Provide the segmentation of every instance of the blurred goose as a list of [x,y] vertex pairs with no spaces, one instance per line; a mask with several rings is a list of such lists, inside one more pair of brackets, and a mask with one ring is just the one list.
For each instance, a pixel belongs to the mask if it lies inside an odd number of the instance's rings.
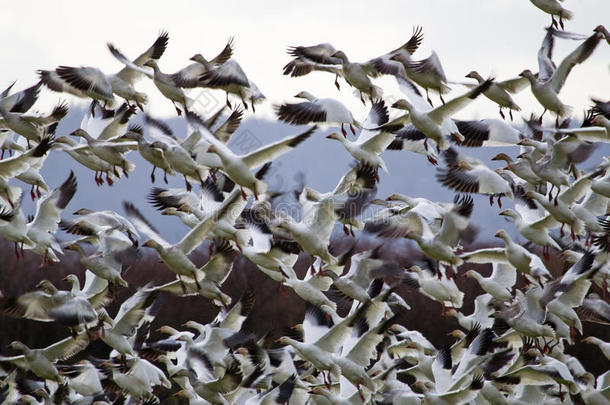
[[[426,140],[429,138],[436,142],[438,151],[445,150],[450,146],[445,137],[450,135],[456,137],[460,142],[464,140],[456,125],[450,118],[454,114],[463,108],[491,86],[492,80],[487,81],[466,93],[453,99],[439,107],[433,109],[424,101],[419,92],[412,83],[405,79],[401,78],[397,78],[398,83],[402,92],[408,96],[411,102],[401,99],[394,103],[391,107],[407,110],[408,113],[391,121],[387,126],[392,126],[398,124],[404,125],[412,122],[414,126],[426,136]],[[425,141],[424,145],[427,151],[427,144]]]
[[457,309],[461,308],[463,304],[464,293],[458,289],[454,281],[443,276],[439,279],[429,271],[421,269],[419,266],[411,266],[405,276],[405,282],[410,285],[418,289],[422,294],[443,305],[443,315],[450,308]]
[[150,239],[145,242],[142,246],[154,248],[158,252],[160,257],[170,270],[176,273],[180,279],[185,275],[194,279],[199,290],[200,271],[187,256],[189,254],[200,245],[221,218],[232,209],[240,193],[236,190],[224,201],[222,205],[192,229],[177,243],[172,245],[165,241],[157,231],[131,203],[123,203],[128,217],[139,231],[147,235]]
[[582,342],[595,345],[599,348],[605,357],[610,360],[610,343],[603,341],[603,340],[593,336],[588,336],[581,340],[581,342]]
[[77,186],[76,178],[71,171],[69,176],[66,180],[60,187],[56,188],[37,202],[36,213],[33,220],[28,223],[27,237],[34,243],[32,247],[27,246],[26,249],[31,250],[40,255],[43,255],[41,266],[45,265],[49,262],[60,262],[55,253],[62,253],[62,249],[55,236],[55,232],[57,231],[61,213],[70,201],[76,192]]
[[338,57],[334,56],[336,50],[331,44],[323,43],[312,46],[297,46],[288,48],[288,53],[295,58],[283,67],[283,74],[293,77],[297,77],[305,75],[313,71],[327,71],[335,74],[335,86],[339,89],[338,77],[342,74],[341,61]]
[[30,370],[42,379],[55,381],[59,383],[63,383],[64,379],[59,373],[54,363],[60,360],[66,360],[85,349],[89,343],[89,339],[87,333],[83,332],[75,337],[68,337],[42,349],[31,349],[21,342],[17,341],[12,342],[9,346],[14,349],[22,352],[23,354],[18,356],[8,357],[0,356],[0,363],[11,363],[22,369]]
[[557,243],[548,233],[547,227],[550,216],[548,216],[537,221],[531,223],[524,221],[520,214],[511,209],[506,209],[498,214],[512,219],[516,228],[522,236],[539,246],[543,246],[545,258],[548,256],[548,249],[551,247],[558,250],[562,250]]
[[173,80],[181,87],[188,88],[198,87],[200,85],[199,78],[207,72],[223,64],[230,59],[233,53],[233,39],[231,37],[223,49],[219,54],[209,61],[199,53],[189,59],[195,63],[190,64],[172,75]]
[[485,119],[481,120],[471,120],[469,121],[455,120],[458,129],[464,138],[461,145],[466,147],[495,146],[515,146],[521,139],[522,135],[518,130],[507,124],[503,121],[494,119]]
[[73,158],[77,162],[95,172],[94,176],[94,180],[97,186],[103,185],[104,183],[103,174],[106,174],[106,181],[110,187],[113,185],[114,169],[110,164],[97,156],[91,151],[85,148],[75,148],[79,146],[79,144],[76,140],[67,136],[62,136],[55,139],[54,147],[65,152]]
[[2,116],[4,126],[20,135],[24,136],[27,139],[28,147],[31,141],[39,143],[44,136],[53,133],[55,128],[53,124],[64,118],[68,112],[68,105],[64,102],[60,102],[48,116],[31,116],[16,112],[12,112],[8,110],[0,102],[0,115]]
[[[171,101],[175,108],[178,115],[182,115],[183,111],[188,113],[188,109],[193,100],[187,97],[184,92],[175,81],[172,76],[161,71],[156,61],[151,59],[145,62],[144,65],[152,68],[154,73],[152,78],[155,85],[165,98]],[[182,110],[175,104],[177,103],[182,106]]]
[[301,91],[294,97],[306,99],[306,102],[294,103],[285,103],[275,107],[277,116],[279,120],[295,125],[304,125],[312,123],[332,123],[341,124],[341,132],[345,138],[348,132],[344,129],[344,124],[349,124],[353,135],[355,132],[354,127],[359,128],[363,127],[360,123],[354,119],[352,114],[340,101],[330,98],[317,98],[307,91]]

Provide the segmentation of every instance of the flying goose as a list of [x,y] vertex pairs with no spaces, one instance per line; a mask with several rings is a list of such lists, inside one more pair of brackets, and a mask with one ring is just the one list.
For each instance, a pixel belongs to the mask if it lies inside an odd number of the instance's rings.
[[222,162],[222,169],[233,182],[252,191],[256,199],[258,199],[258,195],[265,191],[266,184],[254,175],[251,170],[261,165],[267,164],[283,154],[293,149],[312,135],[318,127],[314,126],[307,130],[296,135],[287,137],[283,139],[261,147],[256,150],[244,155],[237,155],[232,151],[222,142],[218,140],[206,129],[202,127],[200,128],[203,138],[210,143],[209,151],[217,154],[220,158]]
[[[502,110],[504,108],[508,108],[511,122],[513,119],[512,111],[520,111],[521,109],[512,98],[511,95],[518,92],[527,86],[527,81],[523,78],[517,78],[499,82],[495,80],[492,84],[483,94],[489,99],[498,104],[500,116],[505,120],[505,116]],[[464,77],[475,79],[479,84],[485,83],[485,79],[476,71],[473,70]]]
[[432,102],[429,96],[429,89],[435,90],[438,93],[442,103],[445,104],[442,94],[448,94],[451,89],[447,84],[447,79],[439,58],[436,52],[432,51],[431,55],[425,59],[417,61],[412,60],[409,54],[402,52],[394,55],[389,59],[400,62],[403,66],[405,74],[396,77],[408,78],[425,89],[427,101],[431,107]]
[[330,98],[317,98],[307,91],[301,91],[295,97],[304,99],[308,101],[297,103],[285,103],[274,107],[279,120],[295,125],[304,125],[312,123],[332,123],[341,124],[341,132],[345,138],[348,132],[344,129],[344,124],[349,124],[351,132],[355,135],[354,126],[361,129],[362,125],[354,119],[352,114],[340,101]]
[[60,216],[62,211],[71,200],[75,193],[77,188],[76,176],[72,171],[64,183],[45,196],[37,202],[36,213],[32,221],[27,224],[27,238],[33,242],[33,246],[26,246],[26,249],[31,250],[36,253],[43,256],[41,267],[49,263],[47,262],[59,262],[56,252],[62,254],[62,249],[55,236],[60,220]]
[[150,239],[141,246],[154,248],[168,268],[177,274],[180,279],[185,275],[194,279],[198,289],[200,288],[199,277],[200,271],[187,256],[189,254],[200,245],[222,217],[233,209],[240,193],[236,189],[221,205],[204,220],[191,230],[177,243],[172,245],[165,241],[158,232],[131,203],[124,203],[124,207],[128,217],[137,229],[141,232],[147,235]]
[[199,78],[207,72],[223,64],[230,59],[233,53],[233,38],[230,38],[224,48],[219,54],[209,61],[199,53],[189,59],[195,63],[193,63],[181,69],[172,75],[173,80],[181,87],[186,88],[192,88],[200,86]]
[[366,72],[364,67],[362,64],[351,62],[349,60],[343,51],[337,51],[330,56],[340,60],[342,76],[343,76],[349,85],[357,89],[360,99],[365,104],[363,95],[368,95],[372,104],[381,98],[383,93],[382,89],[372,83]]
[[[339,141],[352,156],[358,161],[365,165],[373,167],[376,169],[380,167],[387,173],[389,173],[384,161],[378,156],[386,150],[386,149],[394,139],[395,135],[382,129],[377,130],[363,129],[360,133],[356,141],[349,141],[345,136],[342,136],[335,132],[330,134],[325,138]],[[374,103],[364,123],[364,128],[378,128],[383,126],[388,120],[387,109],[383,100]]]
[[430,138],[436,142],[438,151],[445,150],[450,146],[445,137],[449,135],[453,136],[461,142],[465,138],[460,134],[456,124],[449,118],[463,108],[487,89],[491,85],[492,81],[488,80],[464,94],[453,99],[439,107],[433,109],[424,101],[416,87],[409,81],[398,76],[396,79],[402,92],[408,96],[411,102],[401,99],[394,103],[391,107],[407,110],[408,113],[393,120],[386,124],[391,127],[400,124],[405,125],[412,121],[414,126],[426,136],[426,141],[424,145],[427,151],[427,139]]
[[87,149],[95,155],[112,166],[115,176],[119,177],[119,173],[116,168],[121,168],[123,174],[128,178],[128,173],[134,169],[135,165],[127,160],[124,156],[125,153],[137,146],[135,145],[129,145],[125,142],[119,142],[101,141],[93,137],[85,130],[81,128],[79,128],[70,133],[69,135],[84,138],[87,144],[82,144],[73,148],[73,150]]
[[72,357],[86,348],[89,343],[89,338],[87,332],[83,332],[74,337],[68,337],[42,349],[31,349],[24,344],[18,341],[12,342],[9,346],[14,349],[22,352],[22,355],[8,357],[0,356],[0,363],[11,363],[22,369],[30,370],[42,379],[55,381],[59,383],[63,383],[64,379],[59,373],[54,363],[60,360],[65,360]]
[[255,103],[264,98],[256,86],[248,78],[236,60],[230,59],[218,67],[204,73],[199,79],[199,86],[204,87],[224,90],[226,94],[226,103],[229,108],[232,108],[228,98],[229,92],[240,97],[244,108],[249,109],[246,100],[250,101],[253,112],[255,111]]
[[40,89],[43,83],[39,81],[38,83],[23,90],[10,94],[10,92],[15,83],[14,82],[7,88],[0,93],[0,103],[7,111],[21,113],[25,113],[34,105],[38,98]]
[[479,160],[469,157],[461,157],[455,149],[451,148],[445,150],[443,156],[447,165],[447,169],[438,169],[437,178],[443,185],[461,193],[475,193],[489,195],[490,205],[493,205],[493,197],[497,196],[498,207],[502,208],[501,199],[502,196],[506,196],[512,199],[514,196],[510,183],[499,174],[489,168]]
[[554,37],[558,33],[551,28],[547,28],[547,33],[544,39],[538,55],[539,65],[539,72],[537,76],[527,69],[522,72],[520,76],[527,78],[530,82],[532,93],[544,108],[553,112],[557,115],[556,125],[559,118],[568,114],[570,110],[570,107],[562,103],[558,96],[569,74],[574,66],[583,62],[592,54],[601,39],[605,37],[604,32],[605,28],[600,25],[594,29],[594,33],[566,57],[562,61],[556,69],[551,59]]
[[288,54],[295,58],[283,67],[283,74],[293,77],[297,77],[305,75],[314,71],[326,71],[335,74],[335,86],[340,89],[338,81],[339,76],[342,76],[341,59],[335,56],[336,49],[330,43],[321,43],[321,44],[310,46],[297,46],[288,48]]

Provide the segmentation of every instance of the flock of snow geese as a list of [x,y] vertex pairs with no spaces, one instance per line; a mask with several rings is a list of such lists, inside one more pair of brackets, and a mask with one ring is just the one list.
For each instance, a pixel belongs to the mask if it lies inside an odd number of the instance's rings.
[[[356,97],[372,107],[361,122],[337,99],[319,98],[304,90],[295,96],[303,100],[274,105],[278,119],[293,125],[312,125],[278,141],[239,156],[226,146],[247,111],[265,98],[233,58],[232,41],[212,60],[196,54],[188,66],[171,75],[159,68],[170,36],[163,32],[143,54],[132,60],[110,43],[109,52],[125,66],[118,73],[107,74],[94,67],[63,67],[39,71],[40,83],[14,93],[11,86],[1,93],[0,236],[13,243],[16,257],[30,251],[41,256],[43,266],[59,263],[63,248],[77,252],[85,275],[83,287],[74,273],[66,277],[72,289],[63,291],[47,280],[40,281],[37,290],[14,296],[3,290],[0,305],[4,315],[60,324],[68,337],[43,348],[31,348],[15,340],[9,348],[21,354],[0,357],[0,398],[4,403],[157,403],[172,399],[190,403],[335,404],[383,403],[406,404],[506,404],[545,403],[610,404],[610,371],[596,377],[564,350],[583,335],[583,321],[610,325],[608,254],[610,250],[610,159],[604,158],[586,173],[575,166],[588,158],[594,144],[610,142],[610,101],[596,100],[581,122],[561,100],[560,92],[572,69],[584,62],[600,46],[610,45],[610,32],[598,25],[589,36],[567,32],[562,27],[571,14],[554,0],[531,1],[553,17],[538,53],[538,68],[502,82],[470,71],[463,92],[451,90],[437,54],[418,60],[414,56],[424,36],[420,27],[403,46],[361,64],[327,44],[291,47],[284,75],[303,76],[315,71],[329,72],[355,89]],[[78,189],[73,172],[58,188],[50,189],[39,172],[50,152],[62,151],[93,172],[96,185],[111,185],[135,169],[127,154],[135,150],[152,165],[151,182],[155,182],[155,168],[184,179],[186,189],[152,188],[148,200],[165,215],[174,215],[191,229],[177,244],[168,243],[132,203],[124,202],[124,216],[112,211],[77,210],[69,221],[61,216]],[[318,124],[337,127],[327,138],[340,142],[356,162],[331,191],[322,192],[305,186],[295,194],[302,211],[299,219],[273,209],[274,192],[264,180],[273,161],[315,135]],[[257,298],[247,289],[237,302],[221,290],[240,254],[278,284],[278,293],[289,287],[310,306],[303,320],[278,340],[256,335],[242,328]],[[396,194],[377,200],[378,169],[388,170],[381,156],[386,149],[410,151],[425,156],[437,169],[437,181],[457,193],[453,202],[438,202]],[[453,343],[437,348],[417,330],[409,330],[395,321],[405,311],[430,309],[409,307],[409,297],[396,294],[398,284],[443,304],[444,316],[455,317],[463,331],[452,332]],[[329,241],[337,220],[348,238],[362,231],[380,240],[409,238],[429,260],[405,269],[379,256],[379,249],[334,253]],[[158,329],[167,336],[154,342],[149,328],[161,308],[159,294],[199,295],[219,306],[218,318],[205,325],[190,320],[180,330],[168,325]],[[514,225],[515,231],[497,230],[503,246],[466,252],[459,246],[475,207],[471,194],[485,194]],[[139,259],[144,247],[153,248],[176,280],[164,285],[147,284],[122,303],[114,318],[104,309],[127,283],[121,274]],[[91,101],[89,121],[98,122],[98,134],[79,127],[67,136],[55,136],[56,127],[68,112],[68,103],[62,102],[48,114],[29,113],[43,87]],[[136,90],[135,83],[147,76],[187,122],[187,136],[177,136],[165,122],[146,115],[147,95]],[[473,147],[520,146],[519,156],[495,155],[507,165],[495,171],[451,145]],[[192,87],[225,91],[227,104],[209,118],[199,115],[187,93]],[[555,125],[535,116],[518,126],[511,123],[520,108],[511,95],[528,87]],[[484,103],[482,95],[498,105],[500,117],[469,122],[451,118],[469,103]],[[469,316],[460,311],[465,296],[454,281],[459,276],[475,278],[483,291]],[[405,97],[388,106],[374,79],[382,74],[394,76]],[[99,338],[113,350],[105,359],[85,355],[90,342]],[[32,219],[20,208],[29,191],[13,184],[12,178],[30,185],[29,195],[38,202]],[[567,270],[555,278],[545,264],[551,252],[560,253]],[[575,49],[556,64],[553,59],[554,41],[573,41]],[[211,259],[200,268],[188,256],[207,240]],[[303,279],[293,269],[301,251],[315,259]],[[459,266],[466,263],[492,264],[490,277]],[[582,340],[597,346],[610,361],[610,344],[590,335]],[[76,236],[63,244],[55,237],[59,229]],[[370,205],[381,207],[373,217],[363,219],[363,210]],[[343,318],[337,309],[337,301],[352,304]],[[512,208],[502,208],[502,196],[513,200]],[[525,247],[510,237],[513,233],[528,241]],[[403,110],[390,120],[390,108]],[[440,97],[434,107],[430,92]],[[524,286],[516,289],[518,274]]]

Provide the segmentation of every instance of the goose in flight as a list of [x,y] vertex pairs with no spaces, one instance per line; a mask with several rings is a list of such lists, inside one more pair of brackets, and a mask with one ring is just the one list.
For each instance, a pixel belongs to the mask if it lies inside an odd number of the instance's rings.
[[460,142],[464,139],[451,117],[453,115],[466,106],[491,86],[493,80],[488,80],[462,95],[454,98],[441,106],[433,109],[425,101],[415,86],[409,81],[398,76],[396,79],[402,92],[408,96],[410,102],[405,99],[401,99],[395,102],[392,107],[408,111],[408,113],[389,122],[386,126],[393,127],[398,125],[403,126],[411,122],[416,128],[426,136],[424,147],[428,150],[427,140],[431,139],[436,142],[438,151],[449,149],[449,143],[445,138],[450,135]]
[[355,135],[354,126],[361,129],[362,125],[355,120],[351,112],[346,108],[344,104],[337,100],[332,98],[317,98],[307,91],[301,91],[294,97],[304,99],[308,101],[297,103],[285,103],[275,107],[277,116],[279,120],[295,125],[304,125],[312,123],[322,123],[341,124],[341,132],[345,138],[348,132],[344,129],[344,124],[349,124],[351,132]]

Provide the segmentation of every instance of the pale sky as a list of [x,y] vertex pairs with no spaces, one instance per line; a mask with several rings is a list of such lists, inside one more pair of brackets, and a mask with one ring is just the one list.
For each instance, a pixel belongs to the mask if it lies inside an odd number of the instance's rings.
[[[195,52],[211,57],[220,51],[230,36],[235,38],[235,58],[268,99],[256,116],[271,117],[270,104],[288,100],[299,91],[307,89],[318,97],[340,98],[360,118],[367,112],[343,80],[341,93],[333,86],[333,75],[317,72],[301,78],[282,77],[282,68],[290,59],[284,50],[289,46],[328,42],[345,52],[352,61],[365,61],[394,49],[410,37],[414,25],[422,25],[424,30],[424,42],[414,57],[418,59],[428,57],[432,49],[437,52],[450,80],[463,81],[465,74],[475,69],[485,76],[492,75],[499,80],[513,77],[526,68],[537,70],[536,54],[544,35],[543,27],[549,25],[550,17],[525,0],[391,1],[387,0],[336,2],[314,0],[306,2],[268,1],[220,1],[141,2],[109,0],[101,3],[65,0],[48,2],[32,1],[4,2],[2,8],[3,20],[0,29],[3,45],[2,88],[17,79],[16,90],[35,83],[37,69],[52,69],[59,65],[91,65],[111,74],[122,67],[106,49],[106,42],[112,42],[132,59],[148,47],[163,28],[170,33],[169,45],[159,64],[163,71],[171,73],[190,63],[189,59]],[[589,105],[591,96],[606,99],[610,96],[610,47],[602,42],[591,58],[574,69],[561,93],[564,102],[573,106],[579,115]],[[567,0],[562,4],[575,13],[574,19],[566,23],[566,30],[589,35],[597,24],[609,23],[610,0]],[[136,86],[151,96],[149,108],[153,114],[164,116],[176,115],[171,103],[163,99],[147,79]],[[497,108],[488,100],[478,101],[461,116],[497,117]],[[514,98],[527,114],[542,111],[526,89]],[[554,57],[557,62],[580,43],[575,41],[557,40]],[[46,89],[37,108],[44,109],[63,97]],[[388,95],[396,93],[395,81],[389,77],[375,81]],[[452,85],[456,94],[464,90],[461,86]],[[223,92],[214,92],[219,100],[225,99]]]

